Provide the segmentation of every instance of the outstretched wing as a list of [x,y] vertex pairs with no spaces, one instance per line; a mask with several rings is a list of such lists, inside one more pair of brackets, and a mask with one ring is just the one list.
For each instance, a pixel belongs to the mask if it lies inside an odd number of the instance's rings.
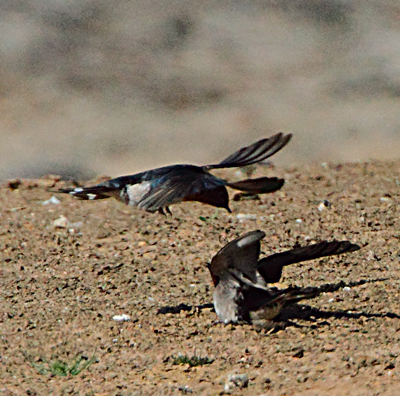
[[257,274],[257,263],[260,252],[260,240],[265,237],[265,233],[261,231],[256,230],[239,237],[225,245],[213,258],[209,267],[211,273],[213,277],[222,278],[229,273],[242,282],[249,284],[254,287],[264,287],[262,278],[260,283],[260,278]]
[[203,168],[208,170],[222,168],[241,167],[261,162],[274,154],[280,150],[290,141],[292,134],[285,135],[282,133],[278,133],[269,138],[262,139],[249,146],[240,149],[226,158],[218,164],[204,166]]
[[175,203],[183,201],[197,201],[225,208],[230,211],[228,204],[229,200],[225,185],[225,181],[205,172],[199,167],[200,172],[189,169],[177,172],[173,170],[157,178],[154,182],[151,189],[142,197],[138,203],[138,207],[146,210],[152,212]]
[[279,281],[282,274],[283,267],[292,264],[313,259],[355,251],[360,249],[359,246],[348,241],[331,241],[333,242],[323,241],[323,242],[303,247],[297,248],[284,252],[271,255],[260,260],[257,265],[258,271],[267,283],[274,283]]

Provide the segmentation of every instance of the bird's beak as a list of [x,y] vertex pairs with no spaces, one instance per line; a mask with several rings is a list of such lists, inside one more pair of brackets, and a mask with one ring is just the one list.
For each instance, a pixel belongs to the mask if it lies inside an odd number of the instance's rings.
[[216,287],[218,285],[219,281],[219,277],[213,274],[211,270],[211,264],[209,263],[207,263],[207,267],[209,270],[212,280],[214,287]]

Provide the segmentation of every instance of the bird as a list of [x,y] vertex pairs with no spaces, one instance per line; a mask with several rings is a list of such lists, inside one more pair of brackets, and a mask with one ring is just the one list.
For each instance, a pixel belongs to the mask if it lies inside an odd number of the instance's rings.
[[302,247],[298,247],[284,252],[270,255],[259,260],[260,250],[260,242],[266,235],[263,231],[255,230],[238,237],[223,247],[212,259],[208,266],[215,289],[213,295],[214,308],[220,322],[226,324],[230,323],[247,322],[251,323],[257,320],[270,321],[276,317],[284,307],[304,299],[312,299],[324,292],[335,291],[344,286],[344,284],[334,285],[328,284],[317,287],[291,287],[284,289],[271,288],[269,284],[278,282],[282,275],[283,267],[300,262],[359,250],[361,247],[348,241],[326,241]]
[[58,192],[70,194],[82,200],[91,200],[104,199],[112,197],[129,205],[137,207],[151,213],[156,212],[171,214],[169,206],[184,201],[196,201],[219,208],[223,208],[232,213],[229,204],[229,197],[226,186],[252,194],[270,193],[278,190],[284,185],[284,180],[276,177],[263,177],[252,179],[247,179],[236,182],[231,182],[212,175],[209,171],[216,169],[243,167],[261,162],[270,157],[284,147],[292,139],[292,134],[278,133],[268,138],[262,139],[233,153],[218,164],[199,166],[184,164],[172,165],[154,169],[131,175],[114,178],[93,186],[59,189]]

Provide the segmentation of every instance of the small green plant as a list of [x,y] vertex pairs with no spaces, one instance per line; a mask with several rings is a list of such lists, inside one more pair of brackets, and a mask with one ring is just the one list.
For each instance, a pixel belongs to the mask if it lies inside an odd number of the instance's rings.
[[61,360],[49,363],[41,364],[31,362],[34,368],[41,374],[46,375],[48,374],[62,376],[66,376],[70,375],[75,376],[79,374],[84,370],[97,361],[94,355],[89,359],[81,355],[75,357],[74,362],[70,363]]
[[219,212],[218,207],[215,211],[215,213],[211,216],[209,217],[199,216],[199,219],[204,222],[207,222],[217,219]]
[[179,354],[176,356],[171,356],[173,366],[174,365],[184,365],[188,364],[191,367],[200,366],[208,364],[211,364],[214,360],[207,357],[202,357],[198,355],[195,354],[191,356]]

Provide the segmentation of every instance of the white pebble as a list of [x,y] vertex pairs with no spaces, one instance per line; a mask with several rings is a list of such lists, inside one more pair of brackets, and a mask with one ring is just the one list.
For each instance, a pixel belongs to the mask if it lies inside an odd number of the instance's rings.
[[224,390],[227,392],[236,388],[240,388],[241,389],[247,387],[249,382],[249,379],[247,374],[229,374],[226,382],[225,383]]
[[241,222],[248,220],[257,220],[257,215],[255,214],[248,214],[240,213],[236,215],[238,221],[239,220]]
[[347,292],[351,291],[351,288],[347,286],[343,288],[343,291]]
[[112,320],[119,322],[130,321],[131,319],[131,317],[130,316],[126,314],[121,314],[123,315],[117,315],[113,316]]
[[385,197],[381,197],[380,200],[382,203],[388,203],[392,202],[392,199],[389,197],[383,196]]
[[54,196],[51,197],[51,198],[47,200],[42,202],[42,205],[56,204],[54,205],[60,204],[60,200],[58,199]]
[[57,219],[53,221],[53,226],[56,228],[67,228],[70,226],[70,222],[69,221],[65,216],[61,215],[59,215],[61,216]]
[[303,220],[301,219],[296,219],[296,223],[300,223],[299,224],[303,222]]

